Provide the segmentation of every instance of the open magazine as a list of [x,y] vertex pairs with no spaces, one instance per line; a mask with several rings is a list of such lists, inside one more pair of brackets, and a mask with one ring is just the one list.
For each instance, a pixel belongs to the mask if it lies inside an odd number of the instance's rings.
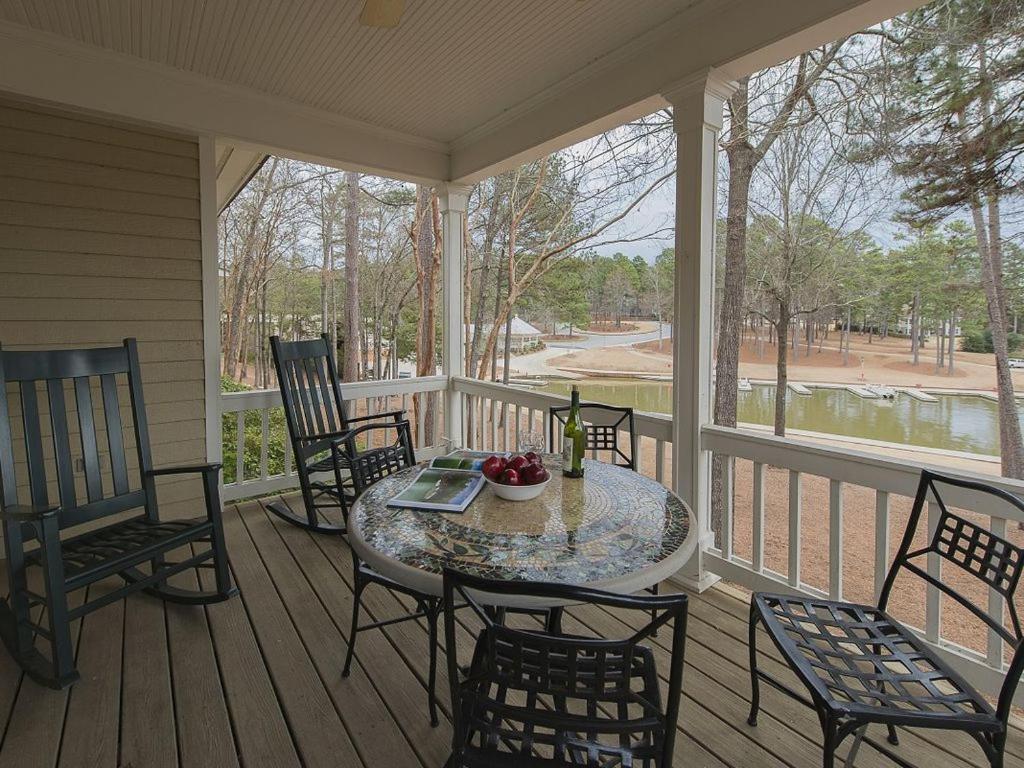
[[439,468],[429,466],[420,471],[410,486],[387,502],[387,506],[422,510],[463,513],[486,484],[481,472],[472,470]]
[[434,458],[430,463],[430,467],[435,468],[481,471],[484,461],[491,456],[496,455],[506,458],[511,458],[511,452],[500,453],[460,449],[443,456]]

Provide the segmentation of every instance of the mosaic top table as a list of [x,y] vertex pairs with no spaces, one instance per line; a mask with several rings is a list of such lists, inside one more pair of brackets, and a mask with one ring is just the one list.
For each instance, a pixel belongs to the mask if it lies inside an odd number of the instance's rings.
[[[397,582],[427,594],[442,595],[442,568],[448,567],[486,578],[560,582],[627,593],[650,587],[677,571],[696,550],[696,524],[690,511],[678,497],[657,482],[627,469],[586,459],[584,479],[562,478],[559,455],[543,457],[553,479],[537,499],[515,503],[498,498],[487,486],[462,515],[387,507],[387,501],[409,485],[422,466],[395,473],[362,494],[353,507],[349,519],[349,541],[360,558],[376,571]],[[550,602],[520,599],[502,604],[498,598],[489,602],[517,607],[549,606]]]

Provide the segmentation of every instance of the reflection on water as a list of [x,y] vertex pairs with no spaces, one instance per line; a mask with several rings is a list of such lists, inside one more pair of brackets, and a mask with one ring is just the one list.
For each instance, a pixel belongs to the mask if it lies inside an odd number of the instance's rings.
[[[999,436],[996,403],[974,395],[937,395],[938,403],[924,403],[902,393],[893,401],[864,399],[844,389],[814,389],[808,397],[789,392],[787,399],[787,424],[790,428],[957,451],[993,455],[999,455]],[[582,399],[633,407],[641,411],[671,413],[671,383],[620,381],[579,382]],[[751,392],[739,392],[739,421],[765,425],[773,424],[775,387],[755,385]],[[542,390],[560,394],[568,394],[569,383],[552,382]]]

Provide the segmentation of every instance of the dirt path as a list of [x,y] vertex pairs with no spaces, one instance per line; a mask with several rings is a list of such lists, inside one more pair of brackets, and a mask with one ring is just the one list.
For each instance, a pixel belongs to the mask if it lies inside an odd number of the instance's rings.
[[[951,376],[946,369],[936,372],[933,345],[923,350],[917,365],[913,365],[906,339],[876,339],[869,345],[866,338],[854,337],[848,359],[837,349],[838,339],[833,339],[808,353],[802,345],[797,356],[789,361],[789,380],[805,383],[872,383],[921,388],[975,390],[995,390],[994,357],[989,354],[955,352],[955,371]],[[572,371],[656,373],[661,374],[671,373],[671,340],[647,342],[629,347],[580,350],[546,360],[546,364],[557,369]],[[741,348],[740,377],[756,380],[772,380],[776,378],[775,348],[766,344],[760,349],[750,340]],[[1024,369],[1013,373],[1015,386],[1024,387]]]

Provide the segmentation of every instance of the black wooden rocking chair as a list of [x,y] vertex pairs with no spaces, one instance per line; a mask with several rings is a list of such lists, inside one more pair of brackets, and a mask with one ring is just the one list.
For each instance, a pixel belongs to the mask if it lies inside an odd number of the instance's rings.
[[[9,596],[0,602],[0,635],[9,652],[31,678],[49,687],[60,688],[77,681],[70,622],[140,589],[172,603],[206,604],[225,600],[238,592],[232,587],[222,528],[217,463],[153,469],[136,343],[128,338],[121,347],[57,351],[0,351],[0,520],[3,526]],[[191,519],[160,520],[155,483],[157,476],[200,473],[204,486],[206,515]],[[118,396],[118,384],[127,381],[138,466],[138,484],[130,482],[125,431]],[[211,591],[188,590],[168,585],[169,577],[192,568],[213,568],[216,588]],[[127,584],[71,608],[69,594],[116,574]],[[134,510],[142,511],[70,536],[70,529]],[[8,402],[8,385],[13,385],[20,402],[20,430]],[[20,477],[15,456],[16,437],[27,468],[27,478]],[[69,424],[67,397],[74,397],[77,425]],[[36,638],[45,640],[51,649],[49,659],[36,647]],[[102,424],[97,422],[94,394],[102,401]],[[19,504],[19,486],[27,486],[29,503]],[[50,501],[50,483],[54,479],[60,501]],[[184,552],[176,563],[164,559],[173,550]],[[77,477],[74,455],[78,454],[83,477]],[[40,408],[40,393],[49,416]],[[41,417],[50,425],[47,436]]]
[[[886,746],[865,736],[868,724],[886,725],[889,744],[898,745],[897,726],[963,731],[975,739],[993,768],[1003,768],[1008,715],[1024,665],[1024,635],[1014,598],[1024,564],[1024,550],[950,510],[940,494],[939,486],[994,497],[1019,513],[1024,513],[1024,502],[999,488],[924,471],[904,535],[881,592],[877,607],[781,594],[754,593],[751,601],[749,647],[753,695],[748,724],[756,725],[759,708],[759,684],[762,680],[816,710],[823,729],[825,768],[834,766],[834,752],[847,736],[855,736],[844,765],[853,767],[858,746],[865,742],[902,767],[914,767]],[[886,612],[896,578],[902,570],[914,575],[960,604],[1007,643],[1013,654],[994,707],[915,634]],[[929,572],[924,561],[930,557],[951,564],[981,582],[1000,606],[993,614]],[[806,697],[757,667],[756,628],[760,622],[807,691]],[[922,513],[928,502],[937,504],[941,513],[928,545],[911,550]],[[1009,629],[1003,622],[1004,608],[1011,621]]]
[[[281,501],[270,503],[268,508],[286,521],[316,532],[334,534],[345,533],[350,506],[361,491],[352,476],[352,465],[357,462],[362,472],[362,486],[367,485],[393,472],[416,464],[410,427],[403,410],[350,418],[341,392],[329,337],[324,333],[319,339],[284,342],[277,336],[271,336],[270,341],[296,468],[306,512],[305,517],[299,516]],[[357,442],[376,433],[393,433],[393,439],[383,446],[360,449]],[[340,508],[341,521],[331,520],[328,515]]]

